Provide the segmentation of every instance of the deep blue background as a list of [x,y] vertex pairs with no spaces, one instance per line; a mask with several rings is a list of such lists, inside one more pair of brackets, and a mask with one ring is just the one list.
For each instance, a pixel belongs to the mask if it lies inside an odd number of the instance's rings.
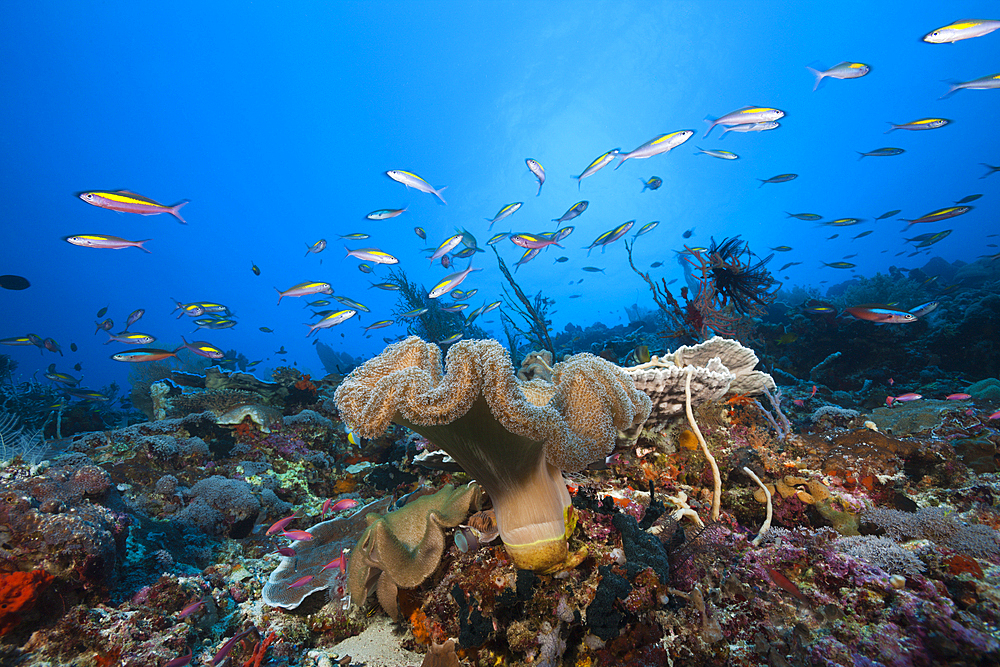
[[[363,275],[336,235],[365,231],[373,238],[350,246],[376,246],[398,257],[410,277],[430,287],[449,271],[429,267],[420,250],[465,227],[486,243],[486,219],[514,200],[526,205],[497,230],[540,232],[580,198],[592,203],[563,249],[551,248],[516,274],[524,289],[556,298],[555,326],[621,321],[626,304],[653,306],[645,284],[628,269],[622,242],[588,257],[581,247],[626,220],[662,223],[635,246],[639,265],[665,261],[657,275],[681,276],[673,257],[684,229],[696,228],[690,244],[740,233],[760,255],[783,243],[796,249],[776,256],[772,269],[792,260],[805,263],[780,274],[791,284],[824,287],[851,274],[819,266],[855,252],[859,275],[924,264],[926,257],[900,258],[902,222],[871,220],[890,208],[914,218],[973,193],[985,193],[972,213],[938,225],[916,225],[909,233],[955,229],[933,254],[969,261],[990,252],[985,235],[996,229],[998,175],[983,181],[981,162],[1000,164],[996,127],[1000,91],[964,91],[939,102],[948,78],[968,80],[1000,71],[1000,33],[943,46],[921,43],[923,34],[963,17],[996,18],[996,3],[746,2],[258,2],[37,2],[0,4],[2,148],[0,272],[27,276],[34,286],[22,292],[0,291],[0,338],[32,332],[57,339],[66,350],[66,359],[31,348],[6,348],[26,375],[55,361],[62,371],[82,361],[87,387],[124,379],[128,368],[107,358],[120,348],[93,334],[94,314],[104,305],[119,325],[137,307],[148,313],[134,329],[159,336],[157,346],[174,347],[194,328],[189,319],[174,320],[172,299],[221,301],[237,312],[239,327],[194,336],[278,364],[273,352],[283,344],[300,367],[323,374],[305,329],[304,300],[277,301],[275,291],[305,280],[330,281],[338,293],[368,304],[374,312],[319,334],[322,341],[353,354],[374,354],[403,328],[383,329],[366,341],[362,327],[390,316],[395,294],[367,288],[386,272]],[[89,207],[73,195],[80,190],[128,188],[168,204],[187,198],[184,227],[167,215],[143,217]],[[667,155],[631,161],[578,183],[570,178],[609,148],[633,149],[662,132],[696,129],[696,138]],[[748,104],[780,107],[788,113],[777,132],[703,136],[706,115],[718,116]],[[60,237],[83,232],[151,239],[149,253],[75,248]],[[816,93],[806,64],[830,66],[844,60],[868,63],[873,72],[858,80],[830,80]],[[471,306],[498,299],[500,274],[489,252],[463,288],[480,288]],[[448,205],[387,179],[386,169],[412,170],[444,191]],[[834,230],[787,218],[783,211],[866,218],[865,225]],[[900,123],[932,115],[955,121],[937,131],[884,133],[888,121]],[[540,196],[523,160],[539,159],[549,174]],[[385,223],[364,220],[368,211],[406,206],[409,212]],[[857,153],[885,146],[906,148],[900,157],[857,159]],[[695,145],[740,153],[735,162],[695,154]],[[801,174],[794,182],[759,187],[758,180],[786,172]],[[641,192],[640,180],[655,174],[665,182],[657,192]],[[324,254],[302,256],[319,237],[330,242]],[[512,264],[523,251],[504,241],[501,254]],[[429,232],[426,244],[412,233],[417,224]],[[876,232],[855,242],[849,238],[868,228]],[[588,264],[607,273],[583,273]]]

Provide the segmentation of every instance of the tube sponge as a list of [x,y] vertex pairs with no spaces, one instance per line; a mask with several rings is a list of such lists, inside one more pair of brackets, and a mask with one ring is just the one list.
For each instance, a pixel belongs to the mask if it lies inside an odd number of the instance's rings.
[[638,428],[646,420],[651,406],[649,398],[635,389],[632,379],[616,366],[591,354],[578,354],[555,366],[552,384],[536,379],[524,384],[516,378],[507,351],[495,340],[461,341],[449,349],[443,374],[440,349],[414,336],[392,346],[351,373],[338,388],[335,399],[342,416],[360,437],[376,438],[393,422],[409,427],[448,452],[488,492],[495,508],[499,533],[517,568],[547,571],[560,568],[568,553],[567,537],[573,525],[572,504],[561,475],[562,470],[578,471],[613,451],[617,432]]

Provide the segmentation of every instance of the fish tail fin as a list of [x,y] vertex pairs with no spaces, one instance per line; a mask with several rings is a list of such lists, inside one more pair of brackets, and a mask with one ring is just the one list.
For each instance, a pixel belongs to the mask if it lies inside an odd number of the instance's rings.
[[279,294],[278,303],[280,306],[280,302],[283,296],[282,292],[276,287],[274,287],[275,291]]
[[956,92],[962,89],[959,81],[952,79],[947,79],[943,81],[950,85],[950,89],[945,94],[937,99],[944,99],[949,97]]
[[447,205],[447,203],[440,193],[448,187],[449,186],[444,186],[436,190],[433,190],[433,193],[439,198],[442,203],[442,204]]
[[756,179],[761,181],[761,185],[758,187],[760,188],[767,182],[761,179]]
[[861,160],[865,157],[865,154],[861,152],[859,152],[855,151],[859,154],[859,156],[858,160],[860,161]]
[[153,239],[145,239],[136,242],[136,247],[144,251],[144,252],[152,254],[151,251],[146,248],[145,248],[143,244],[152,240]]
[[887,134],[897,129],[896,125],[894,123],[890,122],[889,123],[892,127],[888,130],[883,133],[886,134]]
[[614,170],[617,170],[628,158],[627,154],[619,154],[619,160],[618,164],[614,167]]
[[179,212],[181,208],[189,203],[189,200],[184,200],[168,208],[168,212],[178,219],[179,222],[183,224],[187,224],[183,217],[181,216]]
[[540,196],[540,192],[542,187],[542,183],[540,182],[536,193],[536,197],[539,196]]
[[717,123],[715,122],[719,119],[707,115],[704,120],[710,124],[708,128],[702,138],[706,138],[712,130],[713,130]]
[[813,91],[814,92],[818,89],[823,82],[826,75],[822,72],[812,67],[807,66],[806,68],[809,72],[813,74],[816,79],[815,80]]

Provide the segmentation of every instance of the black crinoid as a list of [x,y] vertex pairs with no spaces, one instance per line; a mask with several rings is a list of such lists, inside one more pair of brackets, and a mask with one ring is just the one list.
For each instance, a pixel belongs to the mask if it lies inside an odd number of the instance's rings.
[[766,264],[773,258],[773,254],[761,259],[754,254],[738,235],[716,243],[713,237],[711,245],[705,253],[695,253],[701,272],[701,281],[704,288],[710,289],[719,308],[730,306],[738,313],[748,316],[758,316],[763,314],[766,305],[772,302],[780,284],[766,268]]

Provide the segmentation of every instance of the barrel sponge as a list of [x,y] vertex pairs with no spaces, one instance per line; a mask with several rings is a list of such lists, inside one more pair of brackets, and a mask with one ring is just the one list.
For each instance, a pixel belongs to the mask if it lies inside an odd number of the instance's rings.
[[487,491],[495,506],[500,536],[520,569],[548,570],[560,567],[567,554],[566,535],[572,516],[571,502],[559,471],[577,471],[612,452],[618,431],[634,430],[645,421],[651,408],[649,398],[635,388],[632,379],[616,366],[591,354],[576,355],[555,366],[552,384],[536,379],[524,384],[517,379],[507,351],[495,340],[461,341],[449,349],[443,374],[440,349],[414,336],[393,345],[349,374],[334,395],[342,416],[361,437],[373,438],[383,433],[391,422],[407,426],[448,452]]

